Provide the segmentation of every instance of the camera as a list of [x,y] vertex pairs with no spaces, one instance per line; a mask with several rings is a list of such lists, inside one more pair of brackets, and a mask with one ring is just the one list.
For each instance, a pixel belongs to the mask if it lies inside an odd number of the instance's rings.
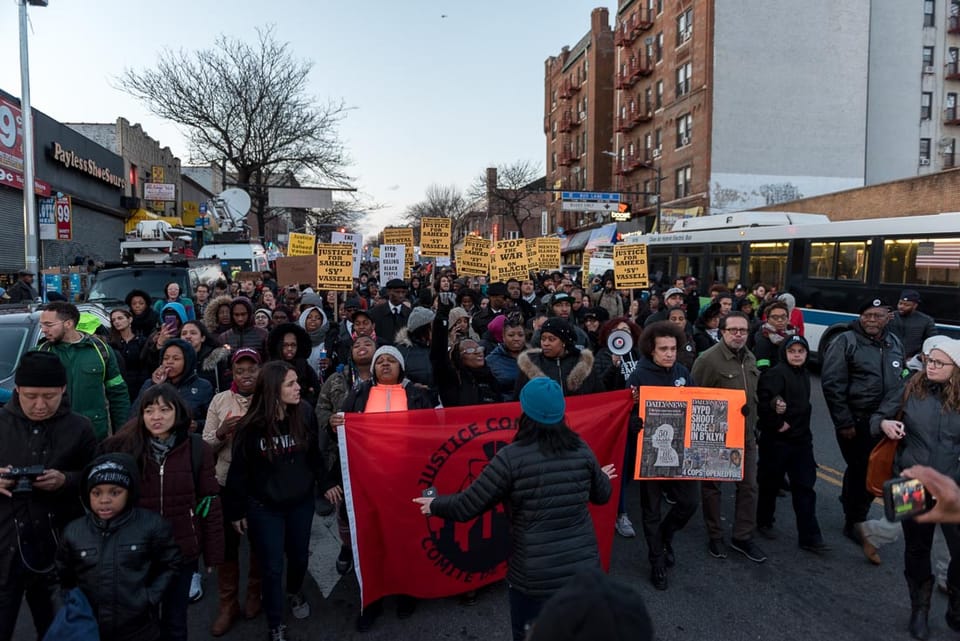
[[15,484],[11,491],[14,494],[32,492],[32,484],[36,479],[44,473],[44,465],[31,465],[20,467],[10,467],[8,471],[1,478],[14,480]]

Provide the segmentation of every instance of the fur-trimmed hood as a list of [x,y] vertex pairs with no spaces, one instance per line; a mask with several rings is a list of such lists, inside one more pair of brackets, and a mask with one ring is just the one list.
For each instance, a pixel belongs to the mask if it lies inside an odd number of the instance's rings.
[[410,332],[407,327],[402,327],[397,332],[395,336],[394,343],[395,346],[409,348],[418,347],[429,348],[427,344],[420,341],[416,341],[411,337]]
[[205,371],[214,371],[220,363],[228,359],[231,351],[228,347],[216,347],[206,355],[201,364],[201,369]]
[[305,329],[296,323],[284,323],[272,329],[269,334],[267,340],[267,348],[271,359],[276,360],[283,360],[282,343],[286,334],[291,333],[296,337],[298,347],[294,358],[305,359],[309,358],[313,347],[310,338]]
[[541,348],[534,348],[522,352],[517,359],[517,365],[520,371],[529,379],[546,376],[558,382],[566,394],[592,393],[594,385],[585,385],[592,373],[594,362],[594,354],[588,349],[580,349],[579,354],[570,352],[558,359],[549,359],[544,356]]
[[215,335],[220,334],[219,325],[217,319],[219,308],[223,305],[231,305],[232,297],[228,295],[222,295],[214,298],[209,301],[203,315],[203,321],[209,332]]

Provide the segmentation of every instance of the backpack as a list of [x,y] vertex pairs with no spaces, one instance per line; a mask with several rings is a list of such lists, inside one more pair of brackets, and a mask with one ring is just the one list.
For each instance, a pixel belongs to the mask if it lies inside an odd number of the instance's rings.
[[[102,381],[107,382],[108,366],[110,357],[113,352],[112,348],[107,345],[101,338],[93,334],[87,334],[93,343],[103,364],[103,368]],[[53,344],[49,342],[43,342],[37,347],[37,351],[48,352],[52,351]]]

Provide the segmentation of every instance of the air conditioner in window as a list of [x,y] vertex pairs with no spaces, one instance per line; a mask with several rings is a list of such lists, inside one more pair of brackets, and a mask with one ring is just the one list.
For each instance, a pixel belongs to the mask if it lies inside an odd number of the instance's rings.
[[659,159],[661,156],[661,151],[659,148],[655,148],[654,150],[653,148],[652,155],[653,159]]
[[584,121],[586,120],[587,116],[586,112],[581,112],[583,111],[579,112],[579,121],[583,122]]
[[685,146],[690,144],[690,140],[689,136],[682,136],[681,139],[681,146]]
[[692,29],[688,28],[681,32],[681,41],[684,42],[688,41],[691,38],[692,34]]
[[925,65],[923,71],[924,74],[931,74],[935,73],[935,69],[933,65]]
[[928,158],[920,158],[919,163],[922,166],[926,166],[930,165],[930,159]]

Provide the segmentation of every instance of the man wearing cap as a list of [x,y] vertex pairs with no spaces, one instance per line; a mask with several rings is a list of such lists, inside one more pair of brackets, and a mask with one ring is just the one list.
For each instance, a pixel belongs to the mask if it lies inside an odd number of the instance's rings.
[[664,320],[669,320],[669,310],[675,307],[682,307],[684,302],[685,292],[680,288],[674,287],[669,289],[664,293],[663,300],[663,304],[660,310],[655,313],[650,315],[644,322],[644,328],[652,324],[652,323]]
[[33,285],[35,273],[25,270],[18,271],[19,280],[13,285],[6,290],[11,303],[30,302],[34,302],[39,298],[39,294]]
[[487,290],[487,295],[489,302],[487,308],[479,310],[473,318],[472,325],[477,335],[483,338],[489,323],[494,317],[507,313],[507,303],[509,295],[509,291],[506,284],[501,282],[496,282],[488,285]]
[[867,466],[870,453],[880,438],[870,435],[870,418],[887,395],[900,393],[906,371],[903,347],[899,338],[887,330],[890,306],[879,297],[869,297],[858,306],[859,318],[851,322],[849,328],[828,344],[822,360],[821,381],[824,398],[834,424],[839,447],[847,466],[844,472],[841,499],[845,516],[844,535],[858,543],[863,543],[862,527],[874,498],[866,489]]
[[901,292],[897,305],[897,310],[890,319],[887,330],[900,338],[903,344],[904,357],[909,360],[920,353],[921,347],[926,339],[937,334],[934,319],[917,309],[921,300],[919,292],[913,289],[906,289]]
[[[550,297],[547,312],[548,317],[561,319],[567,322],[571,325],[576,336],[575,343],[579,348],[587,348],[590,344],[590,340],[587,332],[577,325],[573,316],[573,304],[574,300],[571,295],[561,291],[558,291]],[[540,345],[540,330],[536,329],[531,339],[531,345]]]
[[683,287],[684,293],[684,299],[683,303],[685,307],[686,319],[691,323],[695,322],[698,316],[700,311],[699,294],[697,290],[698,282],[694,276],[690,275],[685,278]]
[[42,470],[41,474],[0,479],[0,577],[0,641],[8,641],[12,638],[22,600],[25,593],[39,638],[43,637],[56,612],[57,579],[52,569],[58,540],[65,525],[82,514],[79,493],[82,470],[95,457],[96,443],[89,418],[73,413],[66,395],[67,372],[56,355],[37,352],[23,354],[16,372],[13,398],[0,411],[0,450],[2,457],[0,476],[6,476],[12,467],[24,468],[34,466]]
[[385,344],[391,345],[395,343],[397,333],[406,326],[410,313],[410,308],[403,303],[407,297],[408,285],[401,279],[391,279],[386,285],[388,300],[372,307],[369,315],[374,322],[378,338]]
[[80,322],[80,313],[75,305],[65,302],[54,302],[45,305],[40,315],[40,329],[46,340],[36,348],[40,351],[52,353],[59,357],[67,372],[67,388],[73,411],[90,419],[97,439],[102,440],[126,421],[130,411],[130,399],[127,386],[120,372],[116,354],[100,337],[78,331],[77,327]]

